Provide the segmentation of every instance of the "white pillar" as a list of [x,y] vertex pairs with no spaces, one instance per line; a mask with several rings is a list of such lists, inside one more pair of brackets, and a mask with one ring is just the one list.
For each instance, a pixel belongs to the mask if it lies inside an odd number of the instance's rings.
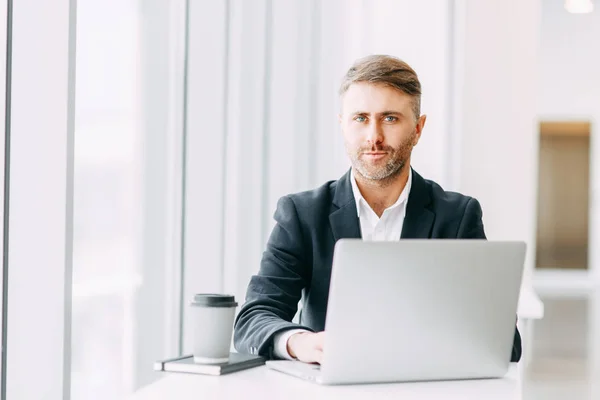
[[12,46],[12,57],[8,61],[11,67],[8,110],[10,146],[9,168],[5,171],[10,180],[8,199],[8,230],[4,232],[8,243],[8,279],[7,322],[6,370],[8,379],[4,388],[7,399],[40,399],[57,400],[70,398],[72,258],[73,230],[73,160],[75,87],[76,0],[22,0],[13,2],[12,23],[8,39]]

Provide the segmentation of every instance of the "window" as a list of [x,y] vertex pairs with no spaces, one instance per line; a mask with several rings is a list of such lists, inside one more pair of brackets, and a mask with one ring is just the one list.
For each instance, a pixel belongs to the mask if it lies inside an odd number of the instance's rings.
[[183,117],[181,109],[183,80],[183,42],[185,31],[183,2],[155,0],[109,0],[100,2],[81,1],[77,7],[77,26],[74,188],[73,296],[72,303],[72,399],[120,399],[160,377],[151,369],[155,360],[178,355],[179,259],[180,184],[178,178],[181,174],[181,127],[177,125]]

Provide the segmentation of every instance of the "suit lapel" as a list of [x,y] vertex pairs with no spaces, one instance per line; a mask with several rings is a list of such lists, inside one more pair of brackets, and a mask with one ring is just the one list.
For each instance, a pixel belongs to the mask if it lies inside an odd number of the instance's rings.
[[433,224],[436,215],[427,207],[430,202],[430,188],[422,177],[413,170],[412,186],[409,196],[405,218],[401,235],[401,239],[426,239],[431,237],[431,232]]
[[[427,206],[429,205],[431,200],[430,193],[430,187],[422,177],[413,170],[412,185],[408,201],[406,214],[401,235],[401,239],[425,239],[430,238],[435,215]],[[332,212],[329,217],[332,230],[335,241],[344,238],[361,238],[360,223],[357,214],[356,205],[350,181],[351,177],[349,170],[343,177],[338,180],[334,196],[333,204],[339,208]]]
[[355,200],[352,191],[350,180],[351,179],[350,170],[343,177],[338,180],[334,196],[333,203],[338,209],[332,212],[329,217],[331,227],[335,241],[344,238],[361,238],[360,224],[357,213]]
[[355,204],[351,203],[347,203],[346,205],[329,215],[329,218],[335,241],[344,238],[361,238],[360,226]]

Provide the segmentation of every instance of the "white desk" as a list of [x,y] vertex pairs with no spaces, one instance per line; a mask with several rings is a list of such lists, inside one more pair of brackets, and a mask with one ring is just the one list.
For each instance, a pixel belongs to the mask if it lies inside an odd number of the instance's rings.
[[[404,400],[416,399],[475,400],[522,400],[521,382],[524,364],[513,364],[510,371],[504,379],[442,382],[431,382],[344,386],[322,386],[305,381],[268,369],[264,366],[219,377],[185,374],[172,374],[162,373],[164,378],[138,391],[130,397],[131,400],[188,399],[258,399],[262,400],[277,399],[300,399],[304,400],[335,399],[363,399],[368,395],[369,400],[400,398]],[[521,293],[518,312],[520,329],[524,336],[524,352],[529,354],[534,320],[542,318],[544,313],[543,304],[532,289],[524,289]],[[525,364],[529,357],[524,356]]]
[[543,318],[544,314],[544,306],[543,304],[535,292],[532,287],[526,287],[521,290],[519,301],[517,313],[520,318],[531,320],[539,319]]
[[166,377],[140,390],[130,397],[130,400],[143,400],[176,399],[180,400],[215,399],[246,399],[267,400],[274,399],[305,400],[366,399],[372,400],[383,399],[422,400],[426,399],[463,400],[522,400],[521,382],[517,364],[513,364],[507,376],[502,379],[432,382],[340,386],[321,386],[268,369],[264,366],[219,377],[185,374],[169,374],[163,373]]
[[[529,363],[533,356],[533,345],[534,323],[535,320],[542,319],[544,315],[544,306],[543,304],[531,286],[527,285],[521,291],[519,301],[517,314],[518,316],[518,327],[522,337],[523,354],[522,358],[522,362],[525,366]],[[526,370],[522,367],[522,371]]]

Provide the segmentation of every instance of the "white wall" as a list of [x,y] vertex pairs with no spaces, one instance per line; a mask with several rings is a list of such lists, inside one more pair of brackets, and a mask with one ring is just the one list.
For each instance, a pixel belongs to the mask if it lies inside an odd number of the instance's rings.
[[572,14],[565,11],[562,0],[545,0],[542,7],[540,61],[538,72],[538,85],[537,89],[538,113],[544,116],[600,116],[600,103],[598,99],[600,92],[600,51],[596,50],[596,42],[600,34],[600,14],[597,10],[589,14]]
[[461,128],[458,150],[454,155],[454,166],[457,170],[458,187],[461,192],[478,198],[483,208],[485,229],[489,239],[504,240],[524,240],[528,245],[528,252],[526,261],[527,279],[532,270],[535,252],[538,134],[535,122],[536,112],[536,87],[537,61],[541,0],[507,0],[493,2],[463,1],[457,2],[457,12],[464,21],[460,39],[457,43],[457,59],[465,67],[457,71],[458,79],[463,82],[459,93],[460,107],[455,114]]
[[561,0],[544,0],[542,9],[540,61],[538,71],[537,90],[538,118],[546,120],[591,120],[590,189],[589,267],[597,280],[600,273],[599,261],[600,227],[600,204],[598,200],[600,193],[600,141],[598,136],[600,132],[600,82],[600,51],[596,42],[600,36],[600,13],[597,8],[593,13],[580,15],[567,13]]

